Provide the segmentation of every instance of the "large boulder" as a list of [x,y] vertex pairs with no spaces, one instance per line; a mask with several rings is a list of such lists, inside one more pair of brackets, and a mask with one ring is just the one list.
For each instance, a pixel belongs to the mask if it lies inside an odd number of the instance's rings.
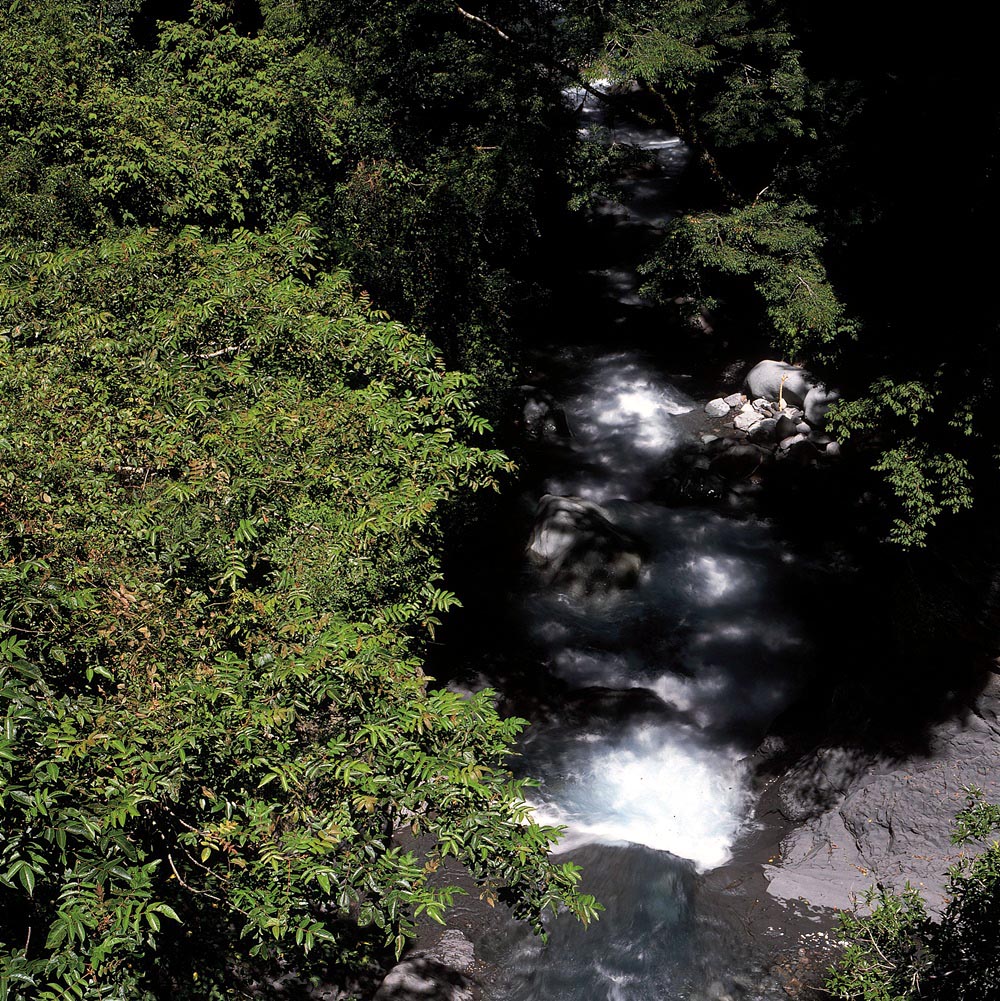
[[815,905],[844,908],[876,881],[899,892],[907,882],[924,892],[930,910],[938,913],[943,905],[947,867],[958,862],[963,850],[950,841],[955,814],[965,805],[967,786],[977,785],[991,802],[1000,799],[1000,674],[993,673],[979,696],[930,728],[919,749],[875,752],[832,745],[810,751],[786,771],[776,787],[781,814],[796,825],[785,837],[779,855],[765,869],[771,895],[784,900],[803,898]]
[[535,523],[528,547],[528,554],[542,568],[547,580],[576,594],[589,594],[599,590],[620,589],[634,586],[637,582],[642,563],[641,548],[637,541],[614,525],[607,510],[586,499],[547,494],[541,498],[536,513]]
[[764,360],[754,367],[746,377],[744,389],[748,397],[778,400],[780,394],[784,402],[803,409],[806,421],[813,427],[822,427],[826,412],[831,404],[839,398],[839,394],[822,383],[805,369],[782,361]]

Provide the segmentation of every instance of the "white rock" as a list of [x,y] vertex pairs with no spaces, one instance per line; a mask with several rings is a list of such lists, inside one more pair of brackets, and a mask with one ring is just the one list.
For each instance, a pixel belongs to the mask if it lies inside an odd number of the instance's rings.
[[725,403],[730,407],[733,408],[741,406],[745,399],[741,393],[735,393],[723,398]]
[[725,416],[729,413],[730,407],[723,398],[717,398],[706,404],[704,408],[705,413],[712,417],[720,417]]
[[759,414],[751,408],[750,413],[742,412],[737,415],[734,421],[734,427],[740,430],[747,432],[751,431],[762,419]]
[[746,377],[745,385],[749,396],[776,399],[780,393],[784,401],[803,409],[807,421],[815,427],[822,425],[828,406],[839,398],[839,394],[822,384],[806,370],[782,361],[764,360],[754,367]]

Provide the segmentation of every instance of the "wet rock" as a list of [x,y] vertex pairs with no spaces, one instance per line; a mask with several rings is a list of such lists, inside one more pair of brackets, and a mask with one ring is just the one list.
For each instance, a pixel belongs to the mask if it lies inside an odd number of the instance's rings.
[[391,970],[374,996],[374,1001],[474,1001],[473,982],[469,974],[475,957],[473,945],[460,930],[448,929],[443,933],[439,942],[429,949],[413,953]]
[[537,439],[567,439],[571,437],[571,433],[565,412],[547,391],[533,386],[521,386],[524,401],[521,412],[521,422],[529,438]]
[[614,525],[607,510],[594,503],[581,498],[546,495],[539,501],[535,522],[527,553],[542,567],[548,582],[566,587],[571,593],[590,594],[597,590],[633,587],[637,581],[642,562],[638,543]]
[[831,441],[826,446],[825,451],[825,455],[834,458],[839,457],[841,453],[841,445],[836,441]]
[[682,505],[689,504],[709,504],[721,500],[725,494],[726,487],[724,479],[714,471],[709,471],[707,458],[703,457],[704,466],[701,461],[692,469],[686,473],[669,477],[661,483],[656,493],[657,498],[670,504]]
[[731,408],[740,407],[745,401],[745,397],[740,393],[735,393],[723,398],[724,402]]
[[717,398],[706,404],[704,408],[705,413],[712,417],[722,417],[728,415],[731,406],[722,398]]
[[725,450],[738,442],[742,443],[742,435],[716,436],[713,441],[707,443],[706,450],[708,454],[715,455]]
[[803,435],[800,440],[795,442],[789,446],[788,455],[803,463],[806,463],[816,458],[818,451],[814,443]]
[[704,434],[700,436],[701,442],[706,445],[709,445],[716,441],[720,440],[719,436],[715,435],[708,434]]

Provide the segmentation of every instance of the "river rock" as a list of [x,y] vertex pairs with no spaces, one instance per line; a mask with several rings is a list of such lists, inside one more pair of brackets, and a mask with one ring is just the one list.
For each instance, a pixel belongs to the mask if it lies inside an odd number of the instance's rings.
[[713,458],[711,470],[727,480],[735,480],[742,479],[753,474],[772,458],[771,453],[765,449],[753,444],[742,442],[733,445]]
[[786,415],[782,413],[777,419],[776,423],[775,436],[778,439],[784,439],[797,433],[795,422]]
[[841,452],[841,445],[835,440],[827,443],[825,450],[825,455],[835,458],[840,456]]
[[533,532],[528,547],[528,553],[543,569],[548,582],[564,586],[573,594],[589,594],[602,589],[632,587],[637,582],[642,563],[639,544],[614,525],[607,510],[594,503],[578,497],[544,495],[538,505]]
[[762,420],[761,416],[752,407],[750,412],[740,412],[736,417],[734,421],[734,427],[740,430],[748,432]]
[[434,946],[426,950],[412,953],[390,971],[374,996],[373,1001],[473,1001],[474,993],[470,971],[475,958],[473,946],[461,931],[448,928]]
[[802,409],[806,420],[814,427],[822,426],[827,408],[840,396],[837,392],[828,388],[806,370],[783,361],[763,360],[748,373],[745,382],[745,390],[749,396],[777,399],[779,392],[784,400]]
[[956,812],[965,804],[964,786],[977,785],[991,802],[1000,799],[1000,675],[993,673],[983,692],[962,711],[933,726],[921,751],[901,756],[872,754],[836,746],[823,747],[804,756],[786,774],[780,785],[781,813],[800,825],[782,842],[779,865],[766,867],[770,894],[784,900],[803,898],[816,905],[846,908],[876,880],[898,891],[907,881],[924,892],[932,913],[942,909],[946,868],[957,861],[963,849],[951,843],[950,834]]
[[750,431],[750,440],[758,444],[770,444],[774,442],[777,436],[777,430],[779,425],[778,421],[772,418],[765,418],[755,425]]
[[721,398],[717,398],[706,404],[704,408],[705,413],[712,417],[722,417],[728,415],[731,406]]
[[794,445],[801,441],[807,440],[805,434],[798,433],[780,440],[779,447],[782,451],[788,451]]
[[808,435],[812,429],[810,425],[804,421],[801,421],[797,424],[795,429],[797,433],[804,435]]
[[787,450],[787,454],[800,462],[804,464],[816,458],[819,453],[815,444],[804,435],[799,438],[801,439],[791,444]]
[[673,505],[699,504],[706,505],[721,500],[725,493],[726,485],[722,477],[708,468],[708,458],[703,456],[688,471],[670,476],[660,483],[656,491],[657,498]]
[[769,417],[772,413],[772,403],[768,400],[763,398],[759,398],[752,401],[753,408],[759,413],[766,413]]
[[745,401],[744,396],[740,393],[735,393],[723,398],[725,403],[731,408],[740,407]]

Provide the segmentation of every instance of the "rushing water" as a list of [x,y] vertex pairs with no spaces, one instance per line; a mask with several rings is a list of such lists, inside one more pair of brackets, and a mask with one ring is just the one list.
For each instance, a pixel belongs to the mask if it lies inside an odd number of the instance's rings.
[[[803,568],[766,522],[709,508],[671,507],[657,500],[657,489],[674,457],[697,433],[697,405],[630,334],[629,311],[643,308],[634,266],[669,216],[672,187],[687,155],[677,138],[633,124],[612,123],[595,100],[577,92],[582,128],[600,128],[609,140],[639,145],[650,153],[652,164],[622,180],[622,202],[607,202],[594,213],[604,228],[606,252],[586,278],[612,306],[594,320],[615,329],[585,330],[535,350],[536,379],[526,390],[525,426],[536,453],[531,501],[540,503],[534,561],[527,558],[511,616],[526,653],[555,699],[532,713],[517,767],[542,781],[534,802],[539,818],[568,828],[563,846],[586,870],[586,886],[607,908],[597,925],[584,931],[567,918],[555,919],[547,945],[511,923],[498,923],[476,948],[492,971],[485,993],[493,1001],[647,1001],[651,999],[756,997],[761,991],[743,979],[747,931],[723,894],[706,888],[704,875],[730,861],[749,831],[752,799],[745,758],[795,691],[811,658],[805,632],[788,599]],[[626,585],[601,577],[600,566],[616,546],[634,551],[621,565],[635,576]],[[551,570],[553,553],[567,554],[570,572]],[[594,559],[588,560],[588,532],[592,533]]]

